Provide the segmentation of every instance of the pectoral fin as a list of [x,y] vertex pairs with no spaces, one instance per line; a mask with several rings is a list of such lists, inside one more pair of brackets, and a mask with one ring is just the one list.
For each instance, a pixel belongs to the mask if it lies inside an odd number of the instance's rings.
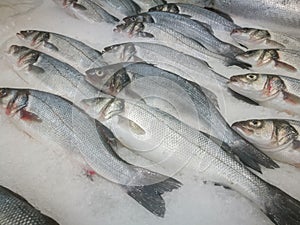
[[295,105],[299,105],[300,103],[300,98],[297,96],[285,91],[282,91],[283,95],[284,102],[285,100],[288,103]]
[[297,69],[293,66],[284,62],[278,60],[274,60],[275,62],[275,67],[280,68],[281,68],[290,72],[297,72]]
[[120,126],[137,135],[144,135],[146,133],[144,129],[140,127],[137,123],[133,122],[133,121],[121,116],[119,116],[119,120],[118,122],[119,126]]
[[42,121],[39,117],[39,116],[31,112],[27,111],[25,110],[27,109],[22,109],[20,112],[20,119],[27,121],[38,122],[42,122]]
[[58,52],[59,50],[55,45],[49,42],[44,42],[44,47]]
[[[295,140],[293,143],[293,149],[296,149],[300,151],[300,140]],[[299,163],[299,165],[300,165],[300,164]]]

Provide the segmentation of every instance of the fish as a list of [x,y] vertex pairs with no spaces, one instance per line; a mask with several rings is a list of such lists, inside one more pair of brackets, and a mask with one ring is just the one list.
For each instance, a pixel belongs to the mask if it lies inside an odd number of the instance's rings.
[[296,167],[300,168],[300,122],[293,120],[271,119],[251,119],[253,120],[241,121],[236,122],[231,126],[244,137],[264,152],[275,160],[292,165]]
[[138,14],[141,10],[140,6],[135,2],[137,1],[127,0],[94,0],[94,1],[112,14],[114,15],[119,14],[124,17],[125,16],[129,16]]
[[49,90],[49,92],[62,96],[76,104],[80,103],[83,98],[99,96],[99,90],[92,86],[85,80],[85,76],[71,66],[56,59],[48,55],[32,49],[23,46],[11,45],[8,51],[8,58],[13,65],[13,68],[20,77],[22,79],[32,88],[43,90]]
[[[167,112],[196,129],[204,131],[221,140],[229,146],[229,151],[239,157],[243,163],[257,171],[261,172],[259,164],[269,168],[278,168],[277,164],[273,162],[270,158],[263,154],[252,145],[240,137],[227,123],[218,109],[218,100],[215,94],[200,86],[195,83],[186,80],[175,74],[160,69],[148,64],[142,63],[137,63],[133,64],[127,64],[120,68],[120,64],[114,65],[102,68],[98,68],[87,71],[87,79],[94,85],[108,94],[120,97],[130,98],[132,91],[136,94],[130,99],[137,99],[141,98],[149,105],[149,98],[154,96],[157,98],[166,100],[168,95],[167,104],[172,106]],[[163,101],[164,104],[156,105],[155,106],[166,111],[166,105]],[[179,101],[177,95],[181,96]],[[123,89],[124,94],[120,93]],[[170,87],[174,87],[173,91]],[[116,69],[114,73],[111,72]],[[129,92],[127,88],[129,85]]]
[[205,61],[199,59],[175,50],[161,44],[145,42],[126,42],[105,47],[102,53],[103,58],[105,62],[109,64],[113,64],[125,62],[145,62],[156,65],[158,67],[169,71],[179,75],[187,79],[195,82],[202,86],[212,84],[219,86],[224,85],[226,86],[227,79],[221,75],[214,72]]
[[153,12],[142,13],[137,15],[124,18],[123,21],[127,23],[134,21],[134,22],[155,23],[162,25],[175,30],[190,38],[191,38],[197,41],[201,44],[206,48],[211,51],[227,57],[234,57],[238,54],[245,52],[243,50],[237,47],[230,44],[224,42],[215,37],[209,25],[190,19],[190,16],[183,15],[166,12],[153,11]]
[[300,7],[299,0],[290,0],[286,1],[278,0],[271,1],[267,0],[260,0],[248,1],[232,0],[228,1],[220,0],[202,0],[199,4],[206,7],[215,9],[232,16],[233,19],[237,19],[245,21],[248,24],[250,24],[256,28],[263,28],[277,32],[282,32],[299,35],[300,34],[298,30],[300,26]]
[[251,99],[263,106],[276,109],[276,110],[286,112],[293,115],[300,115],[300,80],[284,76],[268,74],[248,73],[248,74],[232,76],[227,86],[234,91]]
[[161,195],[166,192],[169,192],[180,187],[181,183],[176,180],[140,167],[129,164],[118,156],[114,151],[112,147],[115,140],[108,129],[98,121],[93,119],[80,109],[70,102],[58,96],[48,93],[35,90],[25,89],[20,89],[0,88],[0,103],[9,119],[24,131],[32,135],[32,137],[38,138],[48,143],[51,142],[81,157],[91,170],[111,182],[122,187],[123,190],[145,208],[156,216],[163,217],[165,213],[165,202]]
[[25,225],[29,224],[44,225],[60,225],[56,221],[46,215],[43,214],[26,200],[24,198],[5,187],[0,184],[0,224],[7,225],[11,224],[16,225]]
[[[297,225],[300,221],[300,202],[276,187],[266,182],[250,171],[220,147],[221,146],[212,140],[205,134],[192,128],[178,120],[174,117],[156,108],[151,107],[140,101],[133,101],[117,98],[110,99],[104,98],[97,98],[83,100],[87,111],[92,117],[100,119],[105,125],[109,127],[117,138],[129,148],[162,166],[168,168],[170,173],[173,174],[179,171],[183,168],[187,168],[191,170],[193,174],[197,174],[200,178],[218,183],[230,188],[238,192],[251,201],[265,213],[265,215],[277,225]],[[117,107],[122,101],[122,107]]]
[[82,42],[70,37],[64,35],[51,32],[34,30],[24,30],[17,33],[17,37],[25,43],[30,47],[53,56],[54,57],[71,65],[75,68],[83,72],[89,69],[102,66],[107,65],[103,60],[101,54],[98,50],[94,49],[87,45]]
[[252,28],[235,28],[231,33],[231,37],[237,41],[237,42],[246,47],[250,50],[259,49],[273,49],[271,48],[280,49],[295,49],[296,47],[300,47],[300,40],[295,37],[283,33],[279,33],[273,32],[267,30]]
[[146,11],[150,8],[158,5],[165,4],[166,4],[166,1],[164,0],[145,0],[147,1],[143,0],[133,0],[144,10],[142,11]]
[[119,22],[119,19],[109,13],[104,9],[101,6],[97,0],[54,0],[55,4],[56,3],[63,8],[70,14],[76,17],[77,18],[85,20],[92,23],[99,23],[104,22],[112,24]]
[[179,14],[188,15],[192,17],[190,18],[209,25],[213,31],[213,34],[219,39],[225,42],[235,44],[232,39],[229,35],[234,29],[241,28],[235,24],[231,18],[227,16],[227,17],[221,14],[199,6],[200,5],[181,3],[167,3],[169,4],[159,5],[148,10],[151,11],[161,11],[174,13]]
[[248,63],[252,65],[251,69],[256,72],[268,73],[281,74],[287,74],[290,76],[299,76],[300,65],[298,59],[300,55],[300,51],[296,50],[288,49],[261,49],[257,50],[251,50],[241,54],[235,57],[241,61]]
[[114,31],[123,33],[127,33],[129,37],[144,37],[154,39],[160,43],[165,45],[169,47],[200,59],[206,61],[211,66],[218,72],[217,68],[220,68],[219,71],[223,71],[222,64],[226,67],[235,65],[239,67],[245,69],[249,69],[250,65],[229,57],[222,56],[216,53],[209,51],[198,42],[196,40],[189,38],[182,34],[170,28],[154,23],[145,23],[127,22],[126,24],[122,24],[118,25]]

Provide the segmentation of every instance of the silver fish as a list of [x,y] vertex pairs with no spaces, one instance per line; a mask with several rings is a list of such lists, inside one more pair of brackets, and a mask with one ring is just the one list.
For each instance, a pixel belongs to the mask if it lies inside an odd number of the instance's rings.
[[[94,97],[99,96],[99,90],[98,90],[92,86],[85,80],[85,76],[75,69],[69,65],[58,60],[50,56],[35,50],[33,50],[23,46],[12,45],[9,49],[9,58],[11,58],[13,62],[13,66],[15,70],[23,80],[27,82],[31,88],[42,90],[45,88],[52,93],[63,96],[76,104],[80,102],[81,99],[94,96]],[[38,84],[34,84],[35,81]]]
[[300,115],[300,80],[278,75],[263,74],[249,73],[250,74],[232,76],[228,84],[229,87],[236,92],[245,96],[255,101],[261,105],[272,108],[289,113],[289,114]]
[[274,159],[279,161],[293,165],[300,168],[300,122],[291,120],[266,119],[264,120],[251,120],[235,122],[232,127],[244,137],[251,142],[268,155]]
[[[233,158],[221,148],[205,134],[186,125],[170,115],[156,108],[151,107],[139,101],[133,101],[115,98],[117,99],[109,101],[105,98],[85,99],[86,109],[93,117],[101,118],[103,122],[109,126],[122,143],[144,156],[164,167],[168,168],[170,173],[179,171],[184,167],[189,169],[204,179],[220,183],[237,191],[252,201],[277,225],[295,225],[300,223],[300,202],[274,186],[267,183],[251,172]],[[118,107],[120,101],[123,103],[122,108]]]
[[293,76],[298,76],[300,73],[300,62],[299,64],[300,51],[288,49],[260,49],[258,50],[251,50],[241,54],[237,56],[237,59],[252,65],[252,70],[257,72],[277,74],[287,74]]
[[165,12],[148,12],[146,13],[138,14],[138,15],[125,18],[123,20],[127,23],[131,21],[139,22],[156,23],[167,27],[175,30],[190,38],[194,39],[204,46],[204,47],[213,52],[229,57],[234,57],[238,54],[244,53],[244,51],[235,46],[224,42],[220,40],[213,35],[210,27],[198,21],[193,20],[183,15],[176,14]]
[[239,43],[247,47],[249,50],[254,49],[269,49],[273,48],[278,49],[286,48],[287,49],[295,49],[296,47],[300,48],[300,40],[290,35],[285,34],[281,33],[278,33],[266,30],[251,28],[237,28],[232,31],[231,36],[234,39]]
[[[126,99],[132,92],[136,93],[138,89],[142,89],[136,94],[140,97],[144,97],[144,101],[149,102],[149,97],[154,95],[161,99],[165,99],[169,96],[168,102],[172,107],[168,112],[188,124],[197,129],[203,130],[223,141],[230,146],[230,151],[237,155],[245,164],[258,171],[260,171],[259,163],[268,168],[273,168],[278,167],[275,163],[250,144],[242,139],[237,133],[232,130],[220,113],[217,108],[217,103],[216,96],[212,93],[204,88],[192,82],[186,80],[175,74],[154,67],[144,63],[124,65],[120,70],[116,70],[113,75],[112,71],[121,65],[112,66],[112,68],[108,67],[94,69],[87,71],[87,79],[93,84],[108,94],[117,95],[125,87],[125,94]],[[172,94],[170,87],[174,87],[177,93]],[[159,108],[163,108],[167,104],[160,104]],[[182,100],[176,100],[180,94]],[[155,85],[151,86],[154,81]],[[128,85],[130,90],[127,89]],[[162,96],[156,96],[160,94]]]
[[17,35],[20,39],[31,47],[43,52],[45,52],[71,65],[75,68],[83,72],[89,69],[106,65],[102,58],[101,53],[80,41],[60,34],[45,31],[31,30],[20,31]]
[[248,1],[232,0],[228,1],[220,0],[202,0],[200,4],[209,7],[219,10],[232,16],[240,19],[244,19],[248,23],[259,26],[258,28],[262,27],[273,31],[282,32],[282,31],[287,32],[294,34],[300,34],[298,29],[300,26],[300,4],[299,0],[290,0],[286,1],[280,0],[258,0]]
[[0,224],[7,225],[26,225],[30,224],[41,225],[59,225],[58,223],[49,217],[43,214],[26,200],[24,198],[8,189],[0,185]]
[[92,170],[106,179],[121,186],[126,192],[130,196],[152,213],[158,216],[163,217],[165,213],[165,203],[161,195],[165,192],[171,191],[180,187],[182,185],[177,181],[160,174],[129,164],[120,158],[113,150],[110,143],[115,141],[111,136],[111,132],[99,122],[93,119],[71,103],[57,96],[48,93],[32,90],[27,90],[2,88],[0,91],[0,102],[6,113],[15,123],[25,131],[48,142],[52,142],[65,149],[75,153],[79,154]]
[[226,17],[215,12],[204,8],[194,4],[176,3],[167,3],[169,4],[159,5],[148,10],[151,11],[161,11],[187,15],[191,16],[191,19],[193,19],[209,25],[213,31],[213,34],[218,38],[228,43],[233,43],[232,38],[228,35],[235,29],[240,27],[234,23],[230,17]]
[[[200,59],[205,61],[216,70],[222,71],[225,69],[221,66],[231,66],[235,65],[244,68],[248,68],[251,66],[247,64],[232,58],[226,57],[210,51],[203,47],[200,43],[193,39],[189,38],[173,29],[154,23],[128,22],[125,24],[118,25],[114,31],[121,32],[127,32],[129,37],[135,36],[136,37],[141,37],[152,38],[162,44],[169,47]],[[213,64],[218,64],[214,67]]]
[[93,0],[97,3],[112,14],[114,15],[119,14],[123,16],[129,16],[138,14],[141,10],[140,6],[134,1],[130,0]]
[[62,7],[67,10],[67,12],[73,15],[78,18],[86,20],[90,22],[97,22],[97,23],[101,22],[114,23],[112,24],[119,22],[119,19],[115,17],[109,13],[104,9],[101,6],[97,0],[54,0],[54,2],[55,2]]

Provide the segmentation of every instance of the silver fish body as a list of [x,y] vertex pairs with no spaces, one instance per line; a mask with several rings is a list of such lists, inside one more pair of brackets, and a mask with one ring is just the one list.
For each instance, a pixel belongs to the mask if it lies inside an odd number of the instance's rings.
[[[231,129],[216,107],[215,95],[193,83],[186,80],[177,75],[154,67],[143,63],[126,65],[118,71],[111,74],[112,68],[100,68],[87,71],[87,79],[99,88],[110,94],[116,95],[121,90],[125,88],[125,96],[128,96],[128,93],[135,93],[137,87],[143,90],[136,95],[144,95],[145,100],[148,104],[147,98],[154,94],[156,97],[159,92],[155,87],[161,88],[162,96],[157,97],[165,100],[165,96],[169,96],[172,107],[168,112],[188,124],[197,129],[203,130],[223,141],[230,146],[231,151],[235,154],[247,165],[256,170],[260,171],[259,164],[269,168],[278,167],[270,159],[241,138],[238,134]],[[146,87],[150,83],[143,80],[151,78],[151,82],[156,82],[154,87]],[[169,87],[174,87],[179,92],[173,94]],[[126,87],[132,82],[134,83],[130,86],[130,91],[126,91]],[[177,97],[179,93],[182,98],[178,103]],[[182,108],[185,104],[192,104],[187,106]],[[186,108],[191,109],[186,113]],[[177,104],[183,101],[185,103]],[[161,105],[159,108],[165,107]],[[135,81],[138,84],[135,86]]]
[[38,137],[45,141],[54,143],[59,146],[71,152],[79,154],[83,159],[95,172],[111,182],[115,183],[124,188],[127,193],[142,205],[157,216],[163,217],[165,212],[165,203],[160,194],[176,189],[180,186],[179,182],[173,179],[127,163],[118,156],[112,149],[111,144],[111,132],[99,122],[89,117],[86,113],[69,102],[57,96],[48,93],[32,90],[2,88],[0,91],[0,103],[4,108],[7,115],[20,127],[34,137]]
[[273,49],[271,48],[280,49],[284,48],[288,49],[292,49],[299,48],[300,46],[300,40],[290,35],[284,34],[282,33],[278,33],[266,30],[259,29],[253,28],[235,28],[231,33],[231,37],[237,41],[239,43],[248,48],[248,50],[261,49]]
[[232,76],[229,82],[228,86],[234,91],[251,99],[263,106],[271,108],[291,114],[296,115],[300,115],[300,80],[288,77],[276,75],[266,74],[259,74],[251,73],[249,74]]
[[30,87],[41,90],[45,88],[51,92],[58,95],[63,96],[69,100],[75,103],[79,103],[81,99],[94,96],[99,96],[99,90],[98,90],[92,86],[85,80],[85,76],[75,69],[69,65],[58,60],[50,56],[35,50],[30,49],[26,47],[13,45],[9,50],[9,57],[12,58],[13,63],[13,67],[22,79],[27,82]]
[[43,214],[37,209],[24,199],[24,198],[8,189],[0,185],[0,224],[7,225],[26,225],[30,224],[39,225],[58,225],[58,223],[49,217]]
[[147,12],[149,13],[144,13],[134,16],[123,19],[126,23],[128,21],[145,22],[156,23],[168,27],[177,31],[188,37],[196,40],[206,48],[211,51],[229,57],[235,57],[235,55],[243,53],[244,51],[234,46],[224,42],[215,37],[207,26],[197,21],[191,19],[186,16],[182,15],[165,12]]
[[264,120],[252,120],[235,122],[232,126],[235,130],[248,140],[251,142],[268,155],[275,160],[293,165],[300,168],[300,122],[292,120],[268,119]]
[[299,0],[291,0],[287,1],[277,0],[272,1],[268,0],[241,1],[237,0],[230,0],[226,1],[222,0],[210,0],[201,2],[205,2],[205,6],[210,7],[217,9],[234,17],[241,18],[247,21],[252,24],[257,24],[258,28],[262,27],[274,31],[282,32],[283,31],[291,33],[300,35],[298,29],[300,26],[300,4]]
[[144,10],[142,11],[146,11],[150,8],[158,5],[164,4],[167,2],[164,0],[133,0]]
[[151,38],[160,43],[164,45],[174,49],[208,62],[209,65],[213,67],[216,72],[224,71],[224,67],[236,65],[242,68],[249,68],[250,65],[229,57],[222,56],[218,54],[208,50],[195,40],[188,37],[180,33],[175,30],[165,26],[159,24],[153,23],[144,23],[128,22],[125,24],[121,24],[116,27],[115,31],[120,32],[126,32],[130,36],[142,37]]
[[116,105],[112,102],[107,103],[104,99],[91,99],[85,101],[87,109],[92,116],[102,115],[103,122],[108,125],[119,139],[124,144],[144,156],[169,169],[170,173],[175,173],[186,167],[190,169],[204,179],[217,182],[232,188],[251,200],[277,225],[292,224],[296,225],[300,220],[298,213],[300,209],[300,202],[262,180],[252,173],[224,151],[221,147],[211,140],[204,134],[186,125],[170,115],[155,108],[153,108],[139,101],[134,101],[115,99],[124,103],[122,109],[116,111]]
[[300,75],[300,64],[298,59],[300,55],[300,51],[296,50],[288,49],[261,49],[257,50],[251,50],[241,54],[237,56],[237,59],[252,65],[252,70],[256,72],[266,73],[279,74],[286,74],[290,76],[296,77]]
[[141,10],[140,6],[134,1],[130,0],[93,0],[97,3],[112,14],[113,15],[119,14],[123,16],[129,16],[138,14]]
[[114,24],[118,22],[120,20],[109,13],[104,9],[101,6],[97,0],[75,0],[77,1],[71,0],[54,0],[54,3],[55,2],[65,9],[66,9],[68,13],[73,14],[75,17],[86,20],[93,23],[95,22],[99,23],[101,22],[105,22]]
[[190,15],[192,20],[193,19],[209,25],[213,31],[213,34],[218,38],[228,43],[232,43],[233,41],[229,36],[233,29],[239,28],[239,26],[235,24],[234,23],[230,18],[226,18],[222,16],[217,13],[199,6],[194,4],[176,3],[167,3],[169,4],[160,5],[149,10],[150,11],[165,11],[173,13],[177,13],[186,15]]
[[71,65],[77,69],[84,72],[89,69],[106,65],[102,58],[101,53],[80,41],[76,40],[76,39],[59,34],[45,31],[31,30],[20,31],[17,35],[22,41],[32,48],[49,54],[58,59],[67,63]]

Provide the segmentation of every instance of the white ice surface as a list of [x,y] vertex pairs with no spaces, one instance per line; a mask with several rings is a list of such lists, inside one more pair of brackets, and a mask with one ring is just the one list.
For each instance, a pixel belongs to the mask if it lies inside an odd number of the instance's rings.
[[[159,225],[194,225],[198,224],[213,225],[226,224],[235,225],[272,225],[270,221],[257,207],[237,193],[207,184],[205,185],[193,175],[182,172],[175,177],[184,181],[183,188],[164,195],[167,211],[164,219],[152,215],[128,196],[119,187],[100,178],[91,181],[85,177],[81,168],[70,153],[56,146],[50,146],[45,143],[41,143],[14,127],[1,112],[0,119],[0,184],[10,188],[23,196],[45,213],[56,219],[62,225],[150,225],[154,224]],[[46,0],[40,7],[24,15],[18,15],[6,18],[13,13],[2,13],[6,8],[0,4],[0,19],[1,45],[20,30],[29,29],[47,30],[65,34],[86,42],[100,50],[105,46],[124,41],[124,37],[112,33],[112,27],[106,24],[90,24],[73,18],[67,15],[50,0]],[[221,104],[221,109],[229,123],[239,120],[254,118],[282,117],[289,118],[286,114],[278,114],[271,110],[247,105],[236,101],[231,103],[225,99]],[[300,200],[300,170],[287,165],[280,164],[282,168],[275,170],[264,170],[264,178]],[[1,60],[0,86],[17,87],[22,87],[26,86],[6,64]]]

